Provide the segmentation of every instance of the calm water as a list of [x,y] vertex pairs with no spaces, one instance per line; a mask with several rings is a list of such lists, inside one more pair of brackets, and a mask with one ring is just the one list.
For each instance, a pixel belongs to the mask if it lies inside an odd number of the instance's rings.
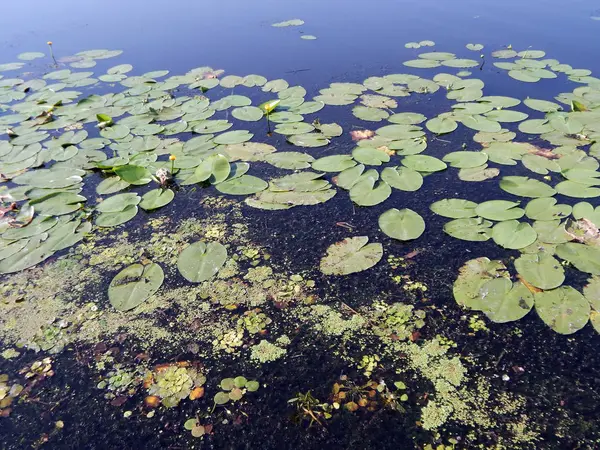
[[[432,72],[404,67],[401,63],[423,51],[406,49],[404,43],[430,39],[436,42],[434,50],[454,52],[463,57],[476,58],[477,54],[464,49],[466,43],[482,43],[488,51],[511,45],[518,50],[530,48],[547,51],[546,57],[600,74],[600,21],[590,20],[600,6],[596,1],[525,0],[489,1],[409,0],[373,0],[369,2],[352,0],[245,1],[235,0],[204,1],[108,0],[101,2],[66,0],[43,2],[36,0],[5,0],[0,17],[0,63],[15,61],[19,53],[29,51],[47,52],[46,40],[53,41],[56,58],[95,48],[122,49],[124,55],[101,62],[91,70],[98,74],[117,64],[130,63],[135,67],[131,75],[167,68],[174,75],[204,65],[225,69],[228,74],[260,74],[270,79],[283,78],[308,90],[307,99],[334,80],[361,82],[369,76],[398,72],[430,76]],[[501,345],[514,346],[514,354],[505,358],[515,365],[530,364],[532,373],[528,383],[533,386],[541,376],[571,385],[584,380],[584,393],[594,383],[592,371],[598,367],[598,361],[585,358],[586,346],[593,339],[569,340],[550,332],[547,346],[529,340],[523,343],[511,336],[502,342],[489,340],[481,352],[504,356]],[[279,246],[273,249],[275,257],[298,253],[296,264],[305,268],[314,263],[313,255],[301,252],[302,238],[326,245],[347,234],[345,229],[335,228],[324,207],[312,218],[299,207],[291,211],[279,228]],[[494,68],[490,60],[482,69],[486,95],[504,95],[550,99],[558,93],[571,91],[578,84],[567,81],[543,80],[534,84],[520,83]],[[443,260],[448,267],[440,268],[428,264],[416,269],[423,279],[432,279],[442,272],[450,279],[465,259],[463,252],[468,245],[456,239],[447,244],[440,232],[443,220],[430,213],[425,219],[438,236],[428,243],[438,249],[448,245],[440,257],[457,257],[458,261]],[[100,405],[104,412],[90,418],[89,431],[82,425],[79,431],[101,439],[124,428],[109,405]],[[319,377],[318,373],[298,365],[281,377],[280,384],[295,383],[309,385],[308,377]],[[374,217],[391,205],[384,205],[354,217],[355,225],[371,235],[377,230]],[[442,188],[428,185],[404,206],[425,211],[428,194],[439,194]],[[532,333],[549,331],[534,313],[520,324]],[[273,28],[269,24],[298,17],[306,22],[303,27]],[[553,408],[562,399],[560,389],[554,389],[551,400],[540,398],[538,408]],[[559,368],[553,367],[552,350],[558,347],[573,359],[564,358]],[[344,197],[344,209],[335,211],[344,221],[354,213],[351,203]],[[362,289],[363,281],[355,276],[345,288],[349,291]],[[583,414],[596,415],[596,408],[576,399]],[[86,397],[75,400],[66,409],[84,409]],[[145,448],[157,447],[154,435],[147,430]],[[490,242],[485,253],[491,258],[500,250]],[[336,373],[343,368],[328,360],[326,370]],[[300,39],[301,32],[318,36],[314,42]],[[482,190],[470,196],[474,201],[486,198],[486,192]],[[516,110],[526,110],[534,118],[543,116],[520,105]],[[569,379],[572,363],[578,368],[578,374]],[[392,252],[402,254],[408,252],[399,244]],[[255,435],[246,437],[255,444],[261,440]],[[372,439],[377,442],[376,436],[387,431],[381,427]],[[104,428],[105,416],[112,419],[106,426],[115,429]],[[450,175],[438,182],[450,184]],[[177,211],[172,204],[164,212]],[[593,333],[588,325],[586,338]],[[92,446],[102,449],[97,440]],[[282,415],[288,405],[282,403]],[[171,417],[175,423],[182,417]]]

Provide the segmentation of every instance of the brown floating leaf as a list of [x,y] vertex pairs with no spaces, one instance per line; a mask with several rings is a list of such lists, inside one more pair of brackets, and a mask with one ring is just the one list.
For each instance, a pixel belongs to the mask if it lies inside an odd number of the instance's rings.
[[155,408],[159,406],[161,401],[159,397],[155,396],[147,396],[144,400],[145,405],[152,408]]
[[353,402],[350,402],[345,405],[345,406],[348,411],[353,412],[354,412],[359,409],[359,405],[357,403]]
[[519,274],[517,274],[517,277],[521,282],[530,292],[535,294],[536,293],[544,291],[532,285],[523,277]]
[[195,400],[200,398],[204,396],[205,391],[204,387],[195,387],[191,392],[189,396],[190,400]]
[[529,151],[529,153],[549,159],[559,159],[560,155],[553,153],[551,149],[547,149],[535,146],[532,145]]
[[375,132],[371,130],[357,130],[349,132],[353,141],[358,141],[366,139],[369,139],[375,135]]

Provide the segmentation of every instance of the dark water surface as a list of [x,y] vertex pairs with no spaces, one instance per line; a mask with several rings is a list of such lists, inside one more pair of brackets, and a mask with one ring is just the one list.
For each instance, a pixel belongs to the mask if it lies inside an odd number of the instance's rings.
[[[362,82],[366,77],[398,72],[421,74],[430,72],[401,66],[424,50],[405,49],[406,41],[435,40],[435,51],[450,51],[468,59],[478,55],[463,48],[467,42],[484,44],[487,51],[511,45],[516,49],[539,49],[563,63],[600,73],[600,22],[589,19],[600,5],[594,1],[459,1],[437,0],[405,1],[378,0],[248,1],[231,0],[207,1],[106,0],[102,2],[56,0],[52,2],[6,0],[0,12],[0,62],[14,61],[21,51],[47,51],[46,41],[52,41],[57,58],[93,48],[123,49],[125,53],[91,69],[97,74],[116,64],[129,63],[135,67],[131,75],[167,68],[174,76],[204,64],[237,75],[256,73],[271,79],[280,78],[307,88],[307,99],[334,81]],[[285,262],[297,271],[314,269],[326,248],[349,234],[335,222],[350,222],[362,235],[379,235],[387,254],[404,255],[415,246],[398,243],[378,233],[376,217],[390,207],[407,207],[419,212],[427,224],[423,256],[408,271],[414,280],[427,280],[434,303],[443,311],[422,331],[440,330],[460,344],[460,353],[482,356],[482,372],[493,378],[494,386],[504,386],[499,376],[515,367],[527,366],[527,372],[508,390],[525,396],[542,429],[539,443],[521,448],[598,448],[600,411],[598,337],[589,325],[572,338],[555,334],[533,313],[517,324],[526,334],[525,338],[508,333],[509,327],[490,323],[491,334],[468,342],[462,339],[469,330],[449,290],[460,266],[469,258],[484,255],[492,259],[508,254],[492,242],[477,244],[447,238],[440,230],[446,220],[428,211],[428,205],[439,198],[454,197],[476,201],[506,197],[495,180],[482,183],[456,183],[456,174],[449,171],[429,178],[417,193],[398,193],[386,203],[372,208],[355,208],[344,193],[324,205],[281,212],[249,211],[251,233],[272,251],[274,261]],[[315,386],[319,395],[328,396],[322,374],[341,374],[348,364],[326,354],[330,349],[306,345],[301,338],[291,350],[301,363],[257,371],[254,375],[272,386],[248,412],[250,417],[230,429],[222,428],[212,438],[196,442],[181,430],[182,417],[192,417],[193,405],[165,412],[159,420],[134,424],[123,417],[123,412],[100,397],[82,364],[72,358],[56,358],[53,398],[70,430],[46,444],[47,448],[267,448],[381,448],[398,449],[423,448],[428,439],[417,425],[418,407],[401,416],[384,411],[371,417],[345,415],[326,432],[291,424],[289,407],[282,396]],[[487,62],[478,74],[478,68],[468,69],[486,82],[485,94],[550,99],[561,92],[571,92],[577,83],[545,79],[535,84],[519,83]],[[54,416],[36,404],[25,404],[14,417],[0,419],[0,448],[30,448]],[[390,283],[387,272],[374,270],[366,280],[360,273],[321,286],[320,295],[326,299],[341,298],[356,309]],[[345,124],[354,120],[349,108],[326,107],[322,115],[344,126],[345,135],[335,142],[343,149],[353,148]],[[430,101],[412,104],[410,110],[430,116],[453,104],[439,91]],[[457,149],[472,137],[455,132],[451,143],[431,142],[426,153],[436,157]],[[162,211],[171,216],[183,210],[192,213],[198,197],[186,190]],[[497,439],[492,430],[475,445],[456,448],[492,448]],[[273,28],[269,24],[294,18],[305,20],[303,27]],[[459,436],[464,430],[458,426],[445,429],[445,436]],[[286,146],[284,137],[276,135],[268,142],[280,148]],[[269,178],[270,165],[258,164],[252,167]],[[514,109],[530,112],[530,119],[544,116],[520,105]],[[331,153],[331,148],[310,151],[315,157]],[[319,37],[313,41],[300,40],[301,32]],[[561,422],[561,435],[554,428],[567,415],[570,427]],[[142,211],[132,229],[148,218]],[[33,61],[32,70],[44,70],[43,64]],[[253,133],[263,125],[246,124]]]

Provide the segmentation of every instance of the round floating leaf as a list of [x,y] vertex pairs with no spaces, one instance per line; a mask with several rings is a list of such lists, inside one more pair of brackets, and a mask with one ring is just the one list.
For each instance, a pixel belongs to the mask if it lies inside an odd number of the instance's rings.
[[141,185],[149,183],[152,179],[152,176],[148,169],[144,167],[136,165],[127,164],[120,166],[114,168],[114,171],[119,178],[128,183],[136,185]]
[[536,231],[527,223],[522,223],[516,220],[509,220],[498,223],[492,228],[492,239],[499,245],[508,249],[520,249],[526,247],[536,241],[537,237]]
[[518,196],[535,198],[542,197],[551,197],[556,193],[555,189],[540,181],[531,178],[519,176],[505,176],[500,182],[500,188],[509,193]]
[[248,392],[254,392],[258,390],[260,386],[259,382],[254,380],[251,380],[246,383],[246,388]]
[[179,256],[177,263],[177,267],[184,278],[191,282],[197,283],[205,281],[213,277],[223,265],[227,258],[227,250],[222,244],[215,242],[207,243],[200,241],[192,244],[184,249]]
[[270,26],[275,27],[283,27],[296,26],[300,26],[304,24],[305,23],[303,20],[299,19],[292,19],[290,20],[284,21],[282,22],[274,23]]
[[410,192],[417,191],[423,185],[423,176],[417,171],[404,167],[399,166],[397,167],[388,167],[384,168],[381,174],[381,179],[392,187],[400,190]]
[[233,109],[231,113],[233,117],[239,120],[254,122],[254,121],[258,121],[263,118],[264,114],[262,110],[259,108],[251,106],[244,106],[237,108]]
[[383,202],[391,195],[391,187],[383,181],[379,182],[375,188],[375,178],[369,176],[364,179],[357,182],[350,190],[350,199],[359,206],[373,206]]
[[466,44],[466,48],[473,51],[479,51],[483,49],[485,47],[481,44],[476,44],[468,43],[470,44]]
[[[578,220],[584,218],[589,220],[595,224],[596,226],[600,227],[600,206],[595,208],[590,203],[584,202],[580,202],[573,206],[572,212],[574,218]],[[560,205],[563,206],[569,206],[567,205]]]
[[377,122],[387,119],[389,117],[389,113],[383,109],[363,106],[355,106],[352,111],[354,116],[362,120]]
[[139,207],[145,210],[152,210],[160,208],[170,203],[173,199],[175,194],[171,189],[164,189],[158,188],[145,193],[142,197]]
[[562,243],[556,247],[556,255],[560,258],[569,262],[575,266],[578,270],[595,275],[600,275],[600,248],[577,243],[569,242],[567,243]]
[[468,68],[475,67],[479,66],[480,63],[478,61],[469,59],[462,59],[458,58],[460,59],[451,59],[442,61],[441,64],[448,67],[459,68]]
[[452,167],[459,168],[472,168],[480,166],[484,164],[488,161],[488,155],[482,152],[462,151],[457,151],[444,155],[443,161],[447,163]]
[[254,135],[246,130],[236,130],[223,133],[214,138],[213,142],[216,144],[221,144],[225,145],[230,144],[237,144],[246,142],[250,140]]
[[499,175],[500,171],[496,168],[488,168],[488,164],[485,164],[477,167],[461,169],[458,174],[459,179],[463,181],[473,182],[482,181],[493,178]]
[[468,241],[486,241],[490,239],[492,232],[492,222],[490,222],[478,217],[476,218],[461,218],[450,221],[444,225],[444,232],[455,238]]
[[482,310],[491,321],[498,323],[504,323],[518,320],[525,316],[533,307],[534,303],[533,295],[523,283],[519,282],[513,284],[508,278],[500,277],[488,281],[482,286],[480,290]]
[[318,159],[312,163],[313,170],[324,172],[340,172],[356,165],[356,163],[350,155],[331,155]]
[[117,274],[112,280],[108,289],[108,295],[111,305],[119,311],[123,312],[128,311],[136,307],[145,301],[157,291],[161,286],[164,280],[164,273],[159,264],[152,263],[145,266],[141,264],[135,264],[127,267]]
[[411,209],[400,209],[392,208],[381,215],[378,221],[380,229],[388,236],[402,241],[414,240],[421,236],[425,229],[425,223],[422,217]]
[[225,120],[205,120],[195,125],[193,129],[194,133],[203,134],[212,134],[221,132],[225,131],[230,128],[233,124]]
[[532,285],[540,289],[545,290],[553,289],[559,287],[565,280],[564,270],[561,264],[555,258],[548,254],[544,253],[538,253],[536,254],[524,254],[514,261],[515,267],[519,274],[528,282]]
[[422,123],[427,119],[425,115],[418,113],[404,112],[402,113],[398,113],[393,115],[388,118],[388,121],[395,124],[416,125]]
[[542,320],[556,332],[567,335],[575,333],[587,324],[590,314],[590,307],[589,303],[581,293],[569,286],[563,286],[553,290],[540,292],[535,294],[535,307],[538,314]]
[[479,216],[489,220],[499,221],[503,221],[522,218],[525,213],[524,210],[518,207],[520,203],[518,202],[513,202],[502,200],[490,200],[492,201],[487,201],[480,204],[476,207],[475,212]]
[[457,123],[453,120],[449,118],[442,118],[436,117],[426,122],[427,129],[434,133],[438,134],[442,134],[449,133],[453,131],[457,128]]
[[229,395],[225,392],[218,392],[214,397],[214,403],[217,405],[221,405],[225,404],[230,401]]
[[474,202],[462,199],[444,199],[430,204],[430,208],[434,213],[444,217],[456,219],[477,217],[475,210],[478,205]]
[[268,144],[251,142],[247,142],[245,143],[228,145],[223,148],[223,153],[228,156],[231,161],[235,161],[239,160],[251,162],[254,161],[263,161],[267,155],[276,152],[276,148]]
[[525,213],[527,217],[533,220],[548,221],[565,218],[571,214],[572,209],[570,205],[562,204],[557,205],[557,200],[551,197],[545,197],[543,198],[536,198],[531,200],[527,205],[525,209]]
[[461,117],[462,124],[465,126],[474,130],[488,132],[499,132],[502,128],[498,122],[489,119],[483,116],[479,115],[471,115],[467,116]]
[[484,114],[489,119],[499,122],[517,122],[522,121],[528,118],[527,114],[517,111],[508,110],[504,109],[505,110],[494,110]]
[[216,188],[219,192],[232,195],[247,195],[256,193],[264,190],[268,187],[268,183],[261,179],[250,175],[242,175],[242,176],[219,183]]
[[381,259],[383,255],[383,246],[379,243],[374,243],[368,244],[368,237],[364,236],[357,236],[359,237],[347,238],[328,247],[326,256],[321,259],[320,270],[327,275],[345,275],[366,270],[377,264]]
[[446,169],[447,165],[442,161],[437,158],[431,156],[425,155],[411,155],[404,157],[401,161],[403,165],[409,168],[419,172],[433,172],[442,171]]
[[104,213],[119,212],[123,210],[127,207],[131,205],[138,205],[142,199],[135,193],[125,193],[112,196],[98,204],[96,211]]
[[101,213],[96,219],[95,224],[100,227],[113,227],[127,222],[132,219],[137,215],[138,209],[137,205],[130,205],[126,207],[121,211],[106,213]]
[[555,187],[557,193],[570,197],[577,198],[594,198],[600,196],[600,188],[592,187],[583,184],[577,183],[573,181],[568,180],[558,183]]
[[510,70],[508,73],[509,76],[519,81],[533,83],[539,81],[541,78],[535,75],[533,71],[523,69],[521,70]]
[[356,147],[352,153],[352,157],[358,162],[367,165],[371,165],[380,166],[382,163],[389,162],[390,156],[382,150],[374,148],[368,147]]
[[478,310],[482,309],[481,287],[489,281],[500,277],[509,278],[505,265],[500,260],[491,260],[485,256],[467,261],[460,269],[459,275],[453,286],[453,292],[455,300],[459,305]]
[[405,61],[403,64],[406,66],[416,68],[433,68],[440,67],[440,62],[435,60],[421,59],[415,59],[417,60],[413,60]]
[[560,222],[560,220],[553,220],[549,221],[538,221],[534,222],[533,227],[538,234],[538,240],[543,243],[548,244],[558,244],[567,242],[573,240],[566,231],[565,228],[565,224]]
[[308,168],[311,167],[311,163],[315,161],[313,157],[305,153],[295,152],[276,152],[265,157],[265,161],[274,166],[279,168],[292,170]]
[[314,126],[307,123],[301,122],[296,123],[292,123],[278,124],[273,131],[279,134],[288,135],[286,136],[301,134],[308,134],[314,130]]
[[294,145],[304,147],[319,147],[328,145],[330,141],[327,137],[320,133],[307,133],[305,134],[296,134],[288,137],[288,142]]
[[528,98],[523,101],[525,105],[534,110],[546,113],[559,111],[563,108],[560,105],[556,103],[544,100]]

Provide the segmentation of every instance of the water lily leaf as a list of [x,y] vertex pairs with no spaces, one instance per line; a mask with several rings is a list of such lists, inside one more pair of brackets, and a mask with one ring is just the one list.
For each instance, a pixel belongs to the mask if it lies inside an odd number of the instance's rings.
[[398,113],[393,115],[388,118],[388,121],[395,124],[416,125],[421,123],[427,120],[426,116],[422,114],[418,113],[406,112]]
[[[25,52],[18,55],[17,58],[24,61],[29,61],[45,57],[45,54],[40,52]],[[19,63],[14,63],[17,64]]]
[[530,119],[519,123],[518,128],[521,132],[529,134],[542,134],[554,131],[554,128],[552,127],[547,119]]
[[533,220],[546,221],[565,218],[571,214],[572,209],[570,205],[562,204],[557,205],[557,200],[551,197],[544,197],[542,198],[536,198],[531,200],[527,205],[525,209],[525,213],[527,217]]
[[257,121],[263,118],[264,114],[260,108],[251,106],[242,106],[244,107],[239,107],[232,110],[231,113],[233,117],[239,120],[247,121],[252,122]]
[[590,315],[590,307],[589,303],[581,293],[569,286],[563,286],[553,290],[540,292],[535,294],[535,307],[538,314],[542,320],[556,332],[567,335],[572,334],[584,327],[587,323]]
[[537,232],[539,241],[546,244],[560,244],[572,240],[572,237],[566,232],[565,223],[561,223],[560,220],[540,221],[534,221],[533,228]]
[[203,134],[212,134],[221,132],[225,131],[234,125],[226,120],[205,120],[195,125],[193,129],[194,133]]
[[537,77],[534,72],[529,70],[523,69],[518,69],[516,70],[510,70],[508,73],[509,76],[519,81],[533,83],[538,81],[541,79],[538,75]]
[[131,184],[137,185],[141,185],[149,183],[152,179],[152,176],[148,169],[144,167],[136,165],[127,164],[120,166],[114,168],[115,174],[124,181]]
[[463,125],[474,130],[480,131],[491,132],[498,132],[502,129],[501,125],[497,122],[480,115],[470,115],[459,118]]
[[563,108],[559,104],[552,102],[544,100],[528,98],[523,101],[525,105],[534,110],[546,113],[559,111]]
[[124,138],[130,133],[130,129],[126,126],[121,124],[114,124],[114,125],[106,127],[100,131],[100,135],[106,139],[119,140]]
[[208,180],[213,185],[223,182],[229,177],[231,171],[231,167],[229,162],[225,156],[221,154],[214,154],[199,164],[194,173],[194,180],[199,180],[196,182],[200,182]]
[[270,26],[277,27],[283,27],[296,26],[300,26],[304,24],[305,23],[303,20],[299,19],[292,19],[290,20],[284,21],[282,22],[274,23]]
[[248,206],[259,209],[266,210],[282,210],[289,209],[295,205],[289,205],[274,203],[264,202],[256,198],[251,197],[247,197],[244,201]]
[[246,142],[250,140],[254,135],[246,130],[237,130],[233,131],[229,131],[221,134],[214,138],[213,142],[216,144],[221,144],[225,145],[230,144],[237,144]]
[[502,200],[492,200],[481,203],[476,207],[475,212],[479,216],[489,220],[499,221],[503,221],[522,218],[525,213],[523,209],[519,208],[520,202],[514,202]]
[[382,181],[375,187],[376,178],[369,176],[355,184],[350,190],[350,199],[359,206],[374,206],[386,200],[391,194],[391,187],[386,182]]
[[448,67],[459,68],[467,68],[476,67],[480,64],[478,61],[470,59],[463,59],[459,58],[457,59],[450,59],[442,61],[441,60],[441,64]]
[[[573,206],[572,212],[575,219],[579,220],[585,218],[589,220],[597,226],[600,226],[600,206],[595,208],[590,203],[584,202],[580,202]],[[569,206],[567,205],[561,205],[564,206]]]
[[322,134],[328,138],[342,136],[343,130],[341,126],[335,123],[329,124],[315,124],[315,128]]
[[425,155],[411,155],[404,157],[401,161],[403,165],[409,168],[419,172],[433,172],[442,171],[446,169],[447,165],[442,161],[437,158],[431,156]]
[[[332,189],[324,189],[320,190],[307,192],[297,191],[275,192],[268,190],[257,193],[256,199],[265,204],[277,204],[291,206],[310,205],[314,205],[328,201],[336,195],[336,191]],[[280,210],[285,208],[276,208]]]
[[569,242],[558,245],[556,249],[556,254],[558,257],[567,261],[574,265],[578,270],[595,275],[600,275],[600,248],[590,246],[578,243]]
[[134,264],[125,268],[114,277],[111,282],[108,289],[108,295],[111,305],[119,311],[124,312],[128,311],[138,306],[145,301],[157,291],[161,286],[164,280],[164,273],[159,264],[152,263],[145,266],[138,264]]
[[177,266],[182,276],[191,282],[198,283],[208,280],[214,276],[224,264],[227,258],[227,250],[223,245],[217,242],[210,242],[207,244],[202,241],[198,241],[185,248],[181,253],[177,261]]
[[214,403],[217,405],[221,405],[225,404],[230,400],[229,395],[225,392],[218,392],[214,397]]
[[426,125],[427,129],[434,133],[438,134],[444,134],[449,133],[453,131],[457,128],[457,123],[453,120],[449,118],[441,118],[437,117],[427,121]]
[[219,149],[232,161],[236,161],[238,160],[251,162],[256,161],[263,161],[267,155],[276,152],[276,148],[268,144],[251,142],[247,142],[245,143],[228,145]]
[[518,196],[535,198],[542,197],[551,197],[556,193],[555,189],[548,185],[540,181],[531,178],[519,176],[505,176],[500,182],[500,188],[509,193]]
[[296,134],[288,137],[288,142],[294,145],[304,147],[319,147],[328,145],[330,141],[327,137],[320,133],[307,133],[305,134]]
[[484,164],[488,161],[488,155],[482,152],[464,151],[457,151],[449,153],[444,156],[443,161],[447,163],[452,167],[459,168],[474,168],[480,166]]
[[381,215],[378,221],[380,229],[388,236],[402,241],[414,240],[421,236],[425,230],[425,223],[422,217],[417,213],[409,209],[400,209],[392,208]]
[[485,47],[481,44],[476,44],[468,43],[470,44],[466,44],[466,48],[473,51],[479,51],[483,49]]
[[451,199],[443,199],[435,202],[430,205],[431,211],[444,217],[456,219],[463,218],[470,218],[478,216],[475,210],[478,206],[477,203],[463,199],[457,199],[453,198]]
[[501,277],[509,280],[509,275],[504,264],[498,260],[491,260],[486,257],[481,257],[467,261],[460,269],[459,275],[453,286],[453,292],[455,300],[459,305],[478,310],[482,309],[482,294],[481,289],[484,284],[491,280]]
[[265,161],[274,166],[279,168],[295,170],[307,168],[311,167],[311,163],[315,161],[313,157],[305,153],[297,152],[276,152],[265,157]]
[[381,179],[392,187],[403,191],[412,192],[416,191],[421,188],[423,181],[423,176],[417,171],[404,167],[399,166],[395,167],[388,167],[384,168],[381,174]]
[[132,219],[137,215],[138,209],[137,205],[129,205],[122,210],[117,212],[102,213],[98,215],[95,222],[97,226],[102,227],[112,227],[123,224]]
[[417,60],[413,60],[405,61],[403,64],[406,66],[416,68],[433,68],[440,67],[440,62],[436,60],[424,59],[415,59]]
[[600,188],[592,187],[572,181],[569,180],[558,183],[555,187],[557,193],[570,197],[577,198],[594,198],[600,196]]
[[320,158],[316,160],[312,163],[312,169],[317,171],[328,172],[340,172],[356,165],[356,163],[350,155],[331,155]]
[[146,192],[142,197],[139,207],[147,211],[157,209],[167,205],[173,200],[175,193],[170,189],[163,189],[159,188]]
[[48,231],[55,226],[58,222],[57,218],[51,217],[37,216],[26,226],[19,228],[12,228],[2,234],[2,239],[9,240],[15,240],[22,239],[38,235]]
[[488,168],[488,164],[484,164],[477,167],[460,169],[458,176],[460,180],[464,181],[475,182],[482,181],[496,177],[499,175],[500,171],[498,168]]
[[354,116],[362,120],[377,122],[387,119],[389,117],[389,113],[386,110],[378,108],[363,106],[355,106],[352,111]]
[[535,254],[524,254],[514,261],[515,267],[519,274],[528,282],[532,285],[540,289],[545,290],[553,289],[559,287],[565,280],[564,270],[560,262],[550,255],[545,253],[539,253]]
[[338,186],[344,189],[350,190],[360,179],[366,167],[362,164],[359,164],[352,167],[348,168],[344,170],[336,177],[334,177],[333,182]]
[[328,247],[326,256],[321,259],[320,270],[327,275],[346,275],[366,270],[377,264],[381,259],[383,255],[383,246],[379,243],[374,243],[368,244],[368,237],[364,236],[347,238]]
[[523,156],[522,161],[523,165],[527,168],[533,172],[538,174],[545,175],[549,173],[549,171],[556,172],[560,172],[560,166],[554,161],[548,159],[539,155],[532,154],[528,154]]
[[315,130],[314,126],[310,124],[302,122],[295,123],[290,123],[278,124],[273,131],[276,133],[286,135],[288,136],[293,135],[301,134],[305,135]]
[[254,194],[267,189],[268,183],[261,179],[250,175],[242,175],[242,176],[219,183],[216,188],[219,192],[232,195],[245,195]]
[[380,166],[382,163],[389,162],[390,158],[388,154],[381,150],[375,148],[367,147],[356,147],[352,153],[352,157],[358,162],[367,165],[371,165]]
[[461,218],[450,221],[444,225],[444,232],[455,238],[468,241],[486,241],[490,239],[492,232],[492,223],[484,219],[478,217],[476,218]]
[[534,302],[534,298],[532,293],[523,283],[519,282],[513,284],[508,278],[500,277],[486,282],[481,288],[480,293],[483,298],[481,309],[491,321],[498,323],[504,323],[518,320],[525,316],[533,308]]
[[135,193],[124,193],[122,194],[118,194],[108,198],[99,203],[96,209],[98,212],[105,213],[111,213],[123,211],[127,207],[131,205],[138,205],[142,199]]
[[96,188],[96,193],[99,195],[108,195],[122,190],[131,185],[127,182],[116,176],[115,176],[104,179],[102,182],[100,182]]
[[520,222],[516,220],[508,220],[499,223],[494,226],[492,230],[492,237],[495,242],[502,247],[510,249],[520,249],[528,246],[535,242],[537,238],[537,234],[530,224]]
[[72,213],[80,209],[86,200],[86,198],[73,192],[63,191],[64,192],[57,191],[59,192],[52,192],[44,196],[30,200],[30,205],[34,206],[37,213],[43,216],[59,216]]

